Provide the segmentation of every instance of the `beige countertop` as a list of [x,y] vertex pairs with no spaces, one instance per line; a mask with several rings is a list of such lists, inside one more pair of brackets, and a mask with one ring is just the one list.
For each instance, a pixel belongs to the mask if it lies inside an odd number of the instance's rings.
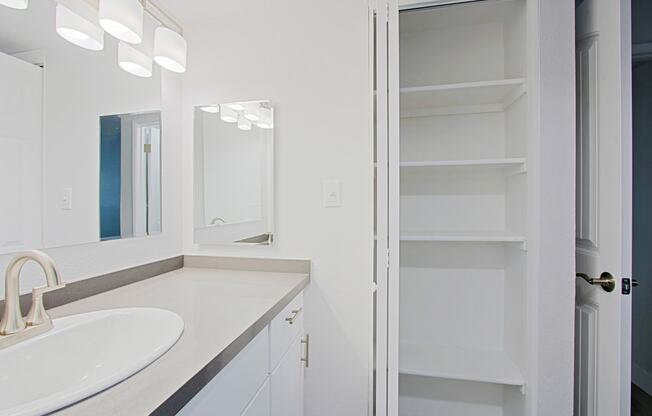
[[306,286],[309,280],[309,274],[213,269],[184,267],[180,269],[61,306],[50,310],[52,318],[104,309],[127,307],[156,307],[170,310],[180,315],[184,321],[184,331],[177,343],[166,353],[147,367],[124,381],[102,392],[57,412],[56,415],[112,416],[127,415],[170,414],[172,408],[188,401],[193,396],[188,392],[195,392],[222,368],[284,307]]

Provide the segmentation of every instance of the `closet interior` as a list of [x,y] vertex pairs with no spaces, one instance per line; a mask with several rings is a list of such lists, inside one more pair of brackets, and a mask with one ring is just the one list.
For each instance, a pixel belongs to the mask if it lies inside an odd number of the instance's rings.
[[527,247],[529,208],[527,176],[529,144],[526,49],[526,0],[486,0],[449,5],[401,10],[399,17],[400,92],[400,263],[399,338],[399,412],[401,416],[521,416],[525,414],[527,347],[526,343],[528,254]]

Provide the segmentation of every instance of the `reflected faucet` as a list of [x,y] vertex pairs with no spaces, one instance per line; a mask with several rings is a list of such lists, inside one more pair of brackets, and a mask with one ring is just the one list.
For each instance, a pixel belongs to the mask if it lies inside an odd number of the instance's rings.
[[[41,251],[32,250],[20,253],[12,259],[7,268],[5,278],[5,302],[3,314],[0,323],[0,349],[47,331],[52,327],[51,319],[46,312],[43,302],[43,294],[52,291],[65,287],[65,283],[61,281],[60,275],[52,258]],[[40,265],[45,274],[46,282],[45,286],[33,288],[32,293],[32,305],[27,315],[24,319],[20,308],[19,293],[19,279],[22,268],[29,261],[33,261]]]

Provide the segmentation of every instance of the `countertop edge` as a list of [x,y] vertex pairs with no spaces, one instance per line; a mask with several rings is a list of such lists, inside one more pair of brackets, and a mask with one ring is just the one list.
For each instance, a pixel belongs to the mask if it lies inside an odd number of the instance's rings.
[[253,340],[255,336],[269,324],[275,316],[279,313],[302,291],[306,288],[310,281],[310,275],[306,274],[305,278],[239,336],[220,352],[207,364],[154,410],[149,414],[153,416],[165,416],[178,413],[187,403],[223,369]]

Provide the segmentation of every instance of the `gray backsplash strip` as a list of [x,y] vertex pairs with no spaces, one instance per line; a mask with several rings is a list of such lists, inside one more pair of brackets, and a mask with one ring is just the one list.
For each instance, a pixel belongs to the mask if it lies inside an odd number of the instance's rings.
[[213,268],[228,270],[237,270],[258,271],[288,273],[297,273],[310,274],[311,270],[311,260],[293,259],[255,258],[236,257],[201,256],[196,255],[186,255],[184,258],[184,267]]
[[[90,278],[69,283],[63,289],[44,294],[44,302],[46,309],[53,308],[101,293],[185,267],[212,268],[231,270],[264,271],[269,272],[310,274],[311,266],[310,260],[252,258],[241,257],[189,256],[181,255],[105,274]],[[31,304],[31,293],[21,295],[20,301],[22,312],[26,314]],[[0,311],[4,306],[4,300],[0,298]]]
[[[69,283],[63,289],[48,293],[44,295],[44,302],[46,309],[52,308],[117,288],[175,270],[180,269],[184,266],[184,256],[173,257],[137,266],[105,274],[90,278]],[[31,304],[31,294],[27,294],[21,295],[20,301],[22,312],[26,314]],[[0,300],[0,311],[4,306],[4,300]],[[65,276],[63,278],[65,282]]]

